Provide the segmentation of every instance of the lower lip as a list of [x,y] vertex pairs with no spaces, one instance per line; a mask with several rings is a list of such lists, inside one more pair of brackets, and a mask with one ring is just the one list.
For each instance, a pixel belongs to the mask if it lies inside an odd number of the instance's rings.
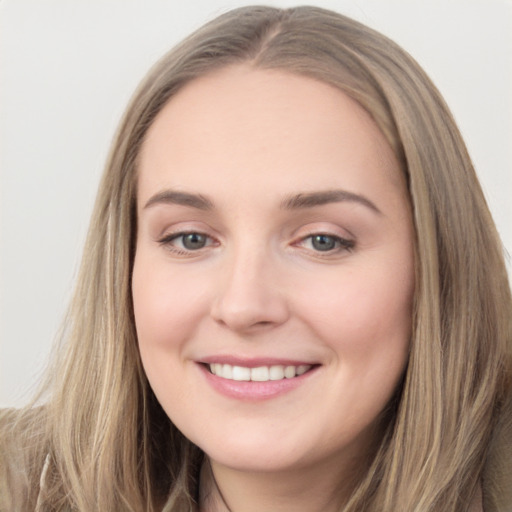
[[222,378],[211,373],[205,365],[201,364],[199,366],[208,383],[219,393],[230,398],[241,400],[250,400],[254,401],[270,399],[292,391],[307,381],[316,371],[318,367],[314,367],[307,372],[299,376],[289,379],[285,378],[280,380],[260,382],[250,381],[238,381]]

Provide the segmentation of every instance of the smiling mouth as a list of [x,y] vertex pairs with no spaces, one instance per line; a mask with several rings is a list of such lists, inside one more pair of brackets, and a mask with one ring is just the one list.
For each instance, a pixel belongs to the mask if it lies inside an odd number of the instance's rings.
[[227,364],[218,363],[206,364],[210,372],[218,377],[229,380],[238,381],[247,381],[259,382],[276,381],[298,377],[310,371],[315,365],[300,365],[296,366],[290,365],[278,365],[254,367],[252,368]]

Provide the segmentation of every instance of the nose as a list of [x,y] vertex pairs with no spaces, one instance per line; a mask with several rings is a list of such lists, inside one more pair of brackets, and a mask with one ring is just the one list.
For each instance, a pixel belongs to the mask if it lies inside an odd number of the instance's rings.
[[258,254],[240,254],[232,256],[231,261],[227,262],[221,273],[221,281],[211,308],[211,315],[214,320],[234,331],[250,333],[284,324],[289,317],[289,309],[285,291],[278,276],[279,272],[269,256],[262,252]]

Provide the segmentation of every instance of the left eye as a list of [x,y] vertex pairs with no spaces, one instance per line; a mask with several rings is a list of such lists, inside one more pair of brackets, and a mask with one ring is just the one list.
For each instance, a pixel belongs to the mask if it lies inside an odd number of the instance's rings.
[[308,236],[302,240],[302,245],[319,252],[328,252],[336,250],[344,250],[342,249],[351,250],[354,246],[354,242],[334,235],[324,234],[321,233]]

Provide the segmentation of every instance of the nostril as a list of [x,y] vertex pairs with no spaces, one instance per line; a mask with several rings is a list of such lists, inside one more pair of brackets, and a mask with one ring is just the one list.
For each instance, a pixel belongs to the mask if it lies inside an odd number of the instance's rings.
[[246,258],[239,254],[235,261],[230,261],[224,270],[226,272],[220,274],[216,294],[211,304],[211,317],[218,323],[236,331],[250,331],[269,328],[284,322],[289,317],[286,295],[278,285],[275,277],[267,274],[268,266],[261,260],[255,261],[253,256]]

